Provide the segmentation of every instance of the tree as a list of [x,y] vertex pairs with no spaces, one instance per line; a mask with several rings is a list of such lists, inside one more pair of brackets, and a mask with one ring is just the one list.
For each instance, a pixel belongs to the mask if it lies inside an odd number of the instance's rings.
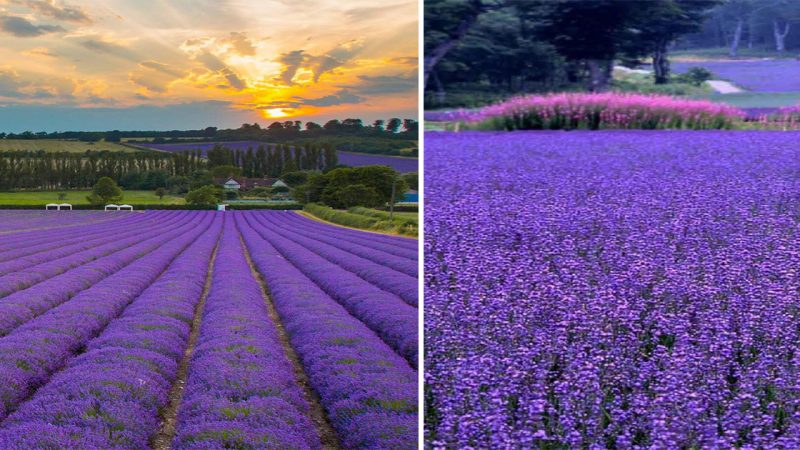
[[118,186],[114,180],[108,177],[101,177],[94,186],[90,194],[87,198],[91,204],[108,204],[114,202],[118,202],[122,199],[123,195],[122,189]]
[[199,170],[192,173],[190,177],[188,188],[190,191],[195,190],[207,185],[211,185],[214,183],[213,178],[210,172],[205,170]]
[[202,206],[212,206],[218,204],[222,196],[221,189],[213,185],[207,185],[191,191],[186,196],[185,200],[187,204]]
[[410,173],[406,173],[402,175],[403,178],[408,186],[409,189],[414,190],[418,190],[418,173],[416,172],[412,172]]
[[159,199],[161,201],[165,195],[166,193],[166,189],[162,187],[160,187],[155,190],[155,194]]
[[400,128],[402,125],[402,120],[398,118],[391,118],[388,122],[386,126],[386,131],[390,133],[398,133]]
[[232,165],[221,165],[219,166],[215,166],[210,169],[211,176],[215,178],[222,178],[237,177],[241,176],[242,172],[242,168]]
[[[335,208],[341,208],[346,207],[340,192],[343,188],[353,185],[363,185],[374,190],[377,196],[376,204],[384,204],[390,201],[394,183],[396,192],[401,193],[408,191],[408,186],[403,178],[392,168],[385,166],[364,166],[353,168],[338,168],[324,174],[311,176],[306,184],[299,189],[309,202],[319,202]],[[294,198],[299,198],[297,193]]]
[[170,193],[177,194],[183,194],[188,192],[189,188],[189,179],[185,176],[179,176],[177,175],[169,177],[166,181],[166,188]]
[[427,0],[424,5],[425,37],[425,57],[423,62],[424,78],[424,87],[426,87],[430,76],[438,65],[448,53],[460,43],[475,24],[480,16],[490,10],[501,6],[502,2],[493,2],[481,0]]
[[335,191],[335,195],[340,206],[346,208],[350,208],[355,206],[376,207],[382,204],[379,194],[374,188],[361,184],[343,186]]
[[719,0],[661,0],[652,2],[644,2],[635,9],[631,11],[629,21],[635,36],[625,40],[621,45],[621,49],[629,56],[651,55],[653,60],[654,80],[656,84],[665,84],[669,82],[670,70],[668,56],[668,47],[679,36],[699,30],[702,26],[707,14],[711,8],[719,4]]

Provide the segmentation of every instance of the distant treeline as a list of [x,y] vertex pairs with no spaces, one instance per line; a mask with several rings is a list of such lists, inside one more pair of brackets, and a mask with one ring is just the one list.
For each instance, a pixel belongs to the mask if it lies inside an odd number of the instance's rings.
[[248,177],[278,176],[284,173],[298,171],[328,171],[337,166],[338,160],[335,149],[331,145],[310,143],[302,146],[276,145],[262,145],[255,149],[237,150],[216,146],[207,152],[207,159],[203,158],[200,151],[187,151],[171,153],[161,152],[141,152],[129,153],[104,151],[100,152],[88,151],[84,153],[28,151],[0,152],[0,190],[31,189],[71,189],[92,187],[101,177],[110,177],[123,185],[146,189],[158,187],[169,177],[191,177],[197,173],[222,166],[241,168],[241,174]]
[[252,140],[268,142],[284,142],[307,138],[340,137],[369,137],[404,141],[418,139],[418,121],[410,119],[391,118],[387,121],[377,120],[367,126],[361,119],[330,120],[323,125],[313,122],[290,121],[274,122],[264,129],[257,123],[243,125],[236,129],[219,129],[215,127],[193,130],[151,131],[124,131],[116,130],[101,132],[72,131],[51,133],[26,131],[21,133],[0,133],[0,139],[71,139],[92,142],[103,140],[110,142],[119,142],[123,139],[135,139],[154,138],[158,142],[181,139],[177,142],[206,141],[231,141]]
[[[668,55],[674,43],[681,36],[700,31],[713,8],[722,3],[718,0],[625,1],[617,0],[570,1],[536,0],[426,0],[424,9],[425,31],[424,75],[427,107],[474,106],[517,93],[573,90],[604,91],[611,87],[613,65],[621,62],[636,67],[645,57],[651,60],[655,85],[671,83]],[[462,100],[456,97],[467,93]]]

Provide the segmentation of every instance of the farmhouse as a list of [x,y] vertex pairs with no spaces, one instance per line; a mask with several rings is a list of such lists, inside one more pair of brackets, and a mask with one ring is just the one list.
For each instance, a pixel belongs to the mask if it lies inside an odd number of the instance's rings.
[[243,190],[245,191],[259,187],[265,187],[289,189],[289,185],[277,178],[252,178],[240,177],[242,178],[214,179],[215,183],[222,185],[225,190]]
[[237,191],[241,188],[241,184],[232,178],[229,178],[223,185],[224,189],[229,190],[237,190]]

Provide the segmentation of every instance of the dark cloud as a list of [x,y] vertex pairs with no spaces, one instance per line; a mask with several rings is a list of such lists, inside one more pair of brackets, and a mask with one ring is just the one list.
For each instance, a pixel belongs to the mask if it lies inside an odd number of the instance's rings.
[[359,94],[368,95],[394,94],[412,91],[416,91],[418,87],[418,77],[416,73],[411,73],[406,75],[384,76],[369,76],[363,75],[358,78],[362,81],[357,86],[353,87]]
[[87,24],[92,22],[91,18],[82,9],[66,5],[60,7],[49,1],[43,0],[25,0],[16,2],[16,3],[25,5],[45,16],[58,20],[76,23],[82,23]]
[[204,52],[199,54],[196,59],[201,62],[210,70],[217,73],[225,78],[229,85],[223,87],[231,87],[237,90],[241,90],[247,87],[246,83],[228,66],[216,56],[209,52]]
[[18,90],[26,85],[25,84],[19,75],[15,72],[8,70],[0,70],[0,97],[5,97],[18,98],[23,96]]
[[162,93],[166,92],[169,80],[164,79],[164,77],[154,76],[151,74],[139,72],[134,72],[129,74],[129,80],[136,85],[143,87],[149,91],[154,92]]
[[312,106],[325,107],[346,104],[355,104],[363,102],[364,98],[348,90],[344,89],[334,94],[314,99],[309,99],[298,97],[295,98],[303,104]]
[[138,63],[142,67],[151,69],[169,75],[176,77],[182,76],[181,72],[175,69],[172,69],[169,65],[155,61],[146,61]]
[[278,59],[278,60],[284,67],[279,77],[285,84],[292,84],[292,81],[297,71],[306,60],[306,55],[303,50],[295,50],[290,52],[282,54]]
[[34,37],[53,32],[62,31],[66,31],[63,27],[56,25],[36,25],[24,18],[15,16],[7,16],[0,16],[0,30],[1,30],[18,37]]
[[255,109],[265,110],[270,109],[283,109],[298,108],[303,104],[299,102],[279,101],[268,104],[249,105]]
[[230,37],[226,40],[239,55],[247,56],[251,56],[255,55],[255,49],[251,42],[245,33],[239,32],[231,32]]
[[292,80],[301,67],[306,67],[313,72],[313,81],[317,83],[322,75],[331,72],[347,63],[363,49],[363,43],[355,40],[351,40],[340,45],[327,53],[320,55],[312,55],[304,52],[304,50],[295,50],[281,55],[278,60],[284,67],[278,79],[287,85],[292,84]]
[[128,48],[118,44],[98,39],[91,38],[80,42],[81,46],[91,51],[111,55],[123,59],[134,61],[138,61],[140,58],[135,52]]
[[419,58],[416,56],[407,56],[405,57],[396,57],[391,59],[390,62],[395,63],[393,64],[410,65],[417,66],[419,63]]

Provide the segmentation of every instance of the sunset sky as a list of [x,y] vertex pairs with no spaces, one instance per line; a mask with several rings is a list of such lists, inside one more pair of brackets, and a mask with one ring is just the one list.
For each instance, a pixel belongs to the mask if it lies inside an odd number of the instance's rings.
[[0,0],[0,131],[180,129],[216,126],[227,128],[255,122],[265,125],[277,120],[313,120],[321,123],[332,118],[356,117],[369,121],[379,118],[417,118],[417,2],[413,0],[391,0],[379,3],[367,0],[167,0]]

